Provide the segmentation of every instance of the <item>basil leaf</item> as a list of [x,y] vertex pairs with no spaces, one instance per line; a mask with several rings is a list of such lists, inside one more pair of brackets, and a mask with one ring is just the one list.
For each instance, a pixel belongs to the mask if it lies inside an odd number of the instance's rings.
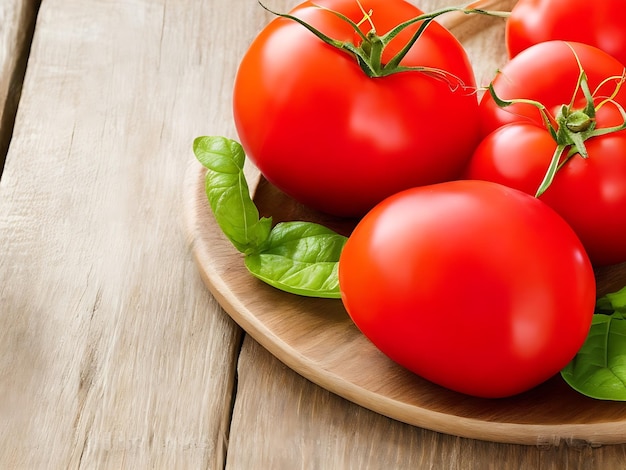
[[245,154],[240,144],[224,137],[206,137],[195,138],[193,148],[197,159],[208,169],[205,182],[206,193],[212,210],[219,226],[226,236],[241,253],[253,253],[268,239],[271,228],[271,218],[259,218],[259,212],[251,198],[243,170],[245,161]]
[[598,300],[596,312],[606,312],[610,307],[612,314],[598,313],[594,314],[589,334],[583,346],[574,358],[561,372],[561,376],[572,388],[589,397],[603,400],[626,401],[626,319],[623,314],[626,297],[626,288],[616,293],[610,294]]
[[616,311],[621,313],[626,314],[626,287],[624,287],[616,292],[607,294],[598,300],[596,306],[596,313],[606,313],[611,314]]
[[283,290],[300,295],[333,298],[340,298],[337,271],[339,257],[347,238],[321,225],[305,222],[285,222],[276,225],[272,231],[267,243],[261,252],[245,257],[246,265],[251,273],[268,284]]
[[252,274],[268,284],[284,291],[304,296],[328,298],[340,298],[337,270],[340,255],[347,238],[319,224],[297,221],[280,223],[272,228],[272,218],[259,218],[258,209],[251,197],[244,173],[245,154],[240,144],[224,137],[205,137],[195,139],[193,147],[196,157],[207,169],[205,188],[209,203],[220,228],[237,249],[245,255],[245,265]]

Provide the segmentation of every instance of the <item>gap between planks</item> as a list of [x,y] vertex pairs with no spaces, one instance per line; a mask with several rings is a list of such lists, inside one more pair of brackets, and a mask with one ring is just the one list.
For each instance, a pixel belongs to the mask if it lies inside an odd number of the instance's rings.
[[16,6],[7,8],[14,9],[15,18],[8,17],[16,22],[15,29],[3,28],[9,37],[0,38],[0,45],[6,45],[0,51],[0,179],[2,175],[12,136],[26,71],[35,29],[36,20],[42,0],[18,0]]
[[[227,470],[228,457],[231,439],[230,438],[234,415],[235,406],[238,398],[239,386],[239,368],[244,342],[245,338],[249,334],[239,326],[236,327],[241,329],[241,332],[236,349],[236,357],[234,375],[232,386],[231,400],[230,407],[228,411],[229,415],[228,427],[226,430],[226,435],[227,443],[224,456],[223,465],[223,470]],[[249,338],[254,341],[252,337]]]

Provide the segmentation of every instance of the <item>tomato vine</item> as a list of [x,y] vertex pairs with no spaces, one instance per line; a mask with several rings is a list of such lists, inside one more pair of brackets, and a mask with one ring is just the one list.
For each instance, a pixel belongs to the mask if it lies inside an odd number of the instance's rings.
[[[623,107],[613,99],[618,93],[626,78],[626,68],[621,76],[609,77],[600,84],[592,94],[590,90],[586,73],[574,49],[568,44],[573,53],[579,68],[579,74],[575,89],[569,104],[563,104],[554,118],[549,114],[545,105],[535,100],[519,99],[506,100],[499,97],[494,88],[493,81],[488,86],[488,91],[498,106],[504,108],[517,103],[525,103],[537,107],[540,113],[545,126],[557,144],[556,148],[543,180],[539,186],[535,195],[537,197],[541,196],[550,186],[556,174],[567,162],[570,158],[577,154],[584,158],[588,158],[588,153],[584,142],[591,138],[616,132],[626,129],[626,112]],[[600,107],[608,103],[613,104],[618,110],[624,121],[619,125],[603,128],[596,127],[596,113]],[[603,100],[596,106],[595,101],[595,96],[598,89],[611,80],[616,80],[616,86],[611,96]],[[574,103],[579,92],[581,90],[586,101],[583,109],[574,108]]]
[[[490,11],[477,8],[455,7],[448,7],[419,15],[407,21],[401,23],[383,35],[379,35],[372,20],[373,10],[365,11],[360,2],[356,0],[363,15],[363,19],[357,23],[338,11],[315,5],[318,8],[323,9],[336,16],[350,25],[361,40],[360,44],[348,41],[340,41],[330,37],[300,18],[290,14],[277,12],[272,10],[259,1],[260,5],[267,11],[277,16],[293,20],[306,28],[327,44],[344,51],[354,56],[364,73],[370,78],[383,77],[396,73],[410,71],[422,72],[465,88],[463,81],[458,77],[446,71],[436,68],[421,66],[405,66],[401,64],[402,60],[420,37],[431,22],[443,14],[454,12],[461,12],[465,14],[479,14],[492,16],[507,17],[510,12]],[[399,52],[394,55],[392,59],[385,63],[382,59],[385,49],[392,40],[409,27],[420,22],[421,23],[410,39]],[[372,28],[366,33],[361,30],[360,26],[366,20]]]

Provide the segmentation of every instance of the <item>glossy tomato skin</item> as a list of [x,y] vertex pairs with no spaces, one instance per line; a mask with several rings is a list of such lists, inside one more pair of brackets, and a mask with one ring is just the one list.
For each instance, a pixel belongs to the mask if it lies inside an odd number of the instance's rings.
[[[595,47],[582,43],[559,41],[548,41],[528,48],[504,65],[493,80],[493,86],[497,96],[504,100],[523,99],[534,100],[544,105],[550,113],[554,116],[563,104],[569,104],[575,91],[580,71],[576,59],[577,55],[588,77],[589,87],[592,92],[598,88],[597,96],[602,98],[611,96],[615,89],[616,81],[609,81],[599,86],[610,77],[621,77],[625,67],[613,57]],[[525,121],[531,121],[543,126],[543,122],[536,107],[528,104],[514,104],[505,108],[499,107],[489,93],[485,93],[480,100],[481,131],[484,136],[507,123]],[[626,87],[622,86],[614,100],[626,107]],[[578,92],[578,99],[582,106],[582,93]]]
[[506,25],[506,41],[509,57],[513,57],[523,50],[537,43],[553,40],[561,40],[581,42],[600,48],[626,65],[626,9],[623,0],[604,0],[600,1],[578,0],[519,0],[513,8]]
[[[571,158],[556,175],[551,185],[539,198],[552,207],[569,223],[579,236],[593,264],[598,267],[626,261],[626,171],[626,130],[617,133],[589,139],[586,146],[589,155],[586,159],[578,155]],[[477,148],[469,164],[466,176],[471,179],[478,179],[497,182],[535,195],[557,146],[547,130],[531,123],[524,122],[506,125],[487,136]]]
[[[342,216],[360,216],[385,197],[408,187],[453,179],[459,176],[479,139],[474,75],[466,54],[459,42],[439,24],[432,23],[404,59],[403,64],[409,66],[426,66],[445,70],[459,78],[469,89],[458,88],[422,72],[404,72],[381,78],[368,78],[351,55],[325,44],[302,26],[288,19],[278,18],[271,22],[255,39],[241,61],[234,87],[234,117],[239,138],[248,156],[270,182],[303,204],[321,211]],[[373,10],[372,20],[381,35],[396,25],[421,13],[416,7],[402,0],[363,0],[364,10]],[[334,38],[344,41],[355,39],[355,31],[330,13],[305,2],[291,12]],[[321,0],[317,4],[343,13],[358,22],[363,16],[355,0]],[[406,43],[409,31],[391,42],[386,61]],[[367,22],[361,27],[367,32]]]
[[346,244],[339,263],[339,279],[344,305],[358,328],[383,352],[394,361],[430,381],[461,393],[488,398],[511,396],[536,386],[560,371],[578,351],[588,333],[595,303],[595,281],[592,267],[580,241],[567,223],[543,202],[520,191],[491,182],[459,180],[403,191],[383,201],[360,221]]
[[[552,184],[540,198],[566,219],[578,234],[595,266],[609,265],[626,261],[626,216],[626,145],[626,130],[588,139],[585,144],[589,157],[573,156],[558,172]],[[484,95],[480,105],[482,126],[485,137],[474,153],[465,174],[467,178],[494,181],[535,195],[545,175],[556,146],[535,107],[525,104],[516,104],[501,110],[490,96]],[[552,41],[530,47],[512,59],[494,81],[494,88],[499,96],[506,99],[530,99],[543,103],[554,117],[562,104],[569,104],[575,91],[579,70],[571,49],[562,41]],[[571,43],[588,77],[591,91],[607,78],[621,75],[624,67],[616,60],[597,48],[576,43]],[[624,120],[615,104],[606,103],[597,112],[597,129],[619,126]],[[608,81],[597,95],[596,104],[612,94],[616,85],[615,81]],[[626,98],[623,87],[614,99],[622,106],[626,106]],[[574,108],[582,109],[585,103],[579,95]]]

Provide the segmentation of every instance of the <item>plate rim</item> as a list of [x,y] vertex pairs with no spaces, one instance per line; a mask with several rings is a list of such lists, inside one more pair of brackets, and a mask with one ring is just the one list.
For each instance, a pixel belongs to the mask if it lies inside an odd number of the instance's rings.
[[[204,185],[206,170],[202,165],[196,163],[189,167],[185,175],[184,214],[188,242],[193,257],[205,285],[229,317],[257,342],[288,367],[303,377],[330,392],[358,405],[389,418],[414,426],[460,437],[501,443],[545,446],[558,445],[562,442],[573,443],[583,442],[592,445],[626,444],[626,420],[575,424],[527,424],[487,421],[414,406],[380,394],[343,379],[334,373],[329,373],[324,367],[292,347],[270,328],[257,318],[234,293],[228,282],[208,263],[214,256],[210,245],[199,233],[204,230],[213,235],[222,238],[224,243],[216,247],[220,249],[227,245],[228,251],[221,256],[243,264],[241,256],[221,232],[214,218],[207,200]],[[246,173],[251,193],[254,194],[260,179],[259,171],[246,161]],[[490,430],[484,429],[487,424]]]

